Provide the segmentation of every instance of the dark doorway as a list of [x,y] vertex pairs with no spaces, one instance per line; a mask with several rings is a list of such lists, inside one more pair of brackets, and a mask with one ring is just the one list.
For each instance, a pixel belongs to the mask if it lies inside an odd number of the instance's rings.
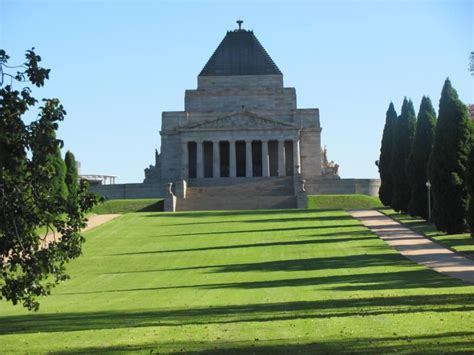
[[220,147],[220,176],[223,177],[229,177],[229,142],[221,142],[219,143]]
[[278,142],[276,141],[269,141],[268,145],[269,163],[270,176],[278,176]]
[[196,168],[197,150],[197,146],[195,142],[188,142],[188,170],[189,178],[196,178]]
[[245,177],[246,157],[246,149],[245,142],[243,141],[237,141],[236,144],[236,176],[239,177]]
[[203,144],[204,164],[204,177],[207,178],[212,178],[213,176],[213,143],[211,142],[204,142]]
[[294,172],[293,157],[293,141],[285,141],[285,158],[286,156],[285,162],[285,166],[286,176],[292,176]]
[[261,141],[253,141],[252,144],[252,152],[253,172],[253,176],[262,176],[262,145]]

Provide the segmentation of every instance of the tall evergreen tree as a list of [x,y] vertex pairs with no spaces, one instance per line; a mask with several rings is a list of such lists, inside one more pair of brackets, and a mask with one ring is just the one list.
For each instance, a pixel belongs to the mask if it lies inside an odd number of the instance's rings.
[[65,181],[68,191],[69,196],[76,196],[78,189],[78,177],[77,164],[74,156],[72,152],[67,151],[65,155],[66,172]]
[[[67,198],[68,192],[65,180],[66,172],[65,162],[62,158],[60,148],[63,143],[61,140],[56,139],[56,131],[58,127],[57,123],[49,120],[42,120],[32,123],[32,128],[36,133],[31,144],[33,152],[32,161],[34,169],[39,169],[43,166],[48,166],[49,170],[49,174],[44,175],[45,183],[48,182],[50,189],[50,193],[63,203]],[[42,108],[48,117],[52,114],[53,106],[50,102],[46,102],[45,106]]]
[[436,122],[436,114],[430,99],[423,96],[418,114],[416,131],[412,149],[407,166],[407,174],[410,186],[411,196],[408,208],[408,212],[412,215],[416,216],[420,216],[426,219],[428,218],[428,201],[426,184],[428,177],[428,165],[429,159],[432,149],[434,138]]
[[386,113],[386,120],[383,133],[380,152],[380,156],[378,164],[381,183],[379,191],[379,197],[381,201],[385,206],[389,206],[391,204],[393,187],[391,165],[392,154],[393,134],[394,126],[397,119],[397,115],[392,102],[391,102]]
[[430,160],[430,167],[429,172],[433,195],[433,218],[437,228],[450,234],[465,231],[468,196],[465,180],[466,176],[466,166],[471,142],[471,128],[467,108],[459,99],[456,91],[452,86],[450,80],[446,79],[442,90],[439,108],[439,115],[436,127],[433,150]]
[[413,142],[415,131],[416,121],[416,117],[412,101],[405,98],[402,105],[401,114],[396,121],[394,132],[392,151],[391,168],[393,179],[393,188],[391,205],[394,210],[403,212],[407,212],[410,199],[410,186],[408,182],[406,171],[406,166]]
[[466,183],[468,191],[470,195],[467,219],[470,229],[471,237],[474,237],[474,144],[472,144],[473,135],[471,133],[471,149],[468,157],[467,170],[467,174]]

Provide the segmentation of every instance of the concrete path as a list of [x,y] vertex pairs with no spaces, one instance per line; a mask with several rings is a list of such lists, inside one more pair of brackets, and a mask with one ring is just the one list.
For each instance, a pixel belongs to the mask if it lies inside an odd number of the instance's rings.
[[380,212],[373,210],[356,210],[348,212],[354,217],[376,234],[388,244],[409,259],[443,274],[469,282],[474,284],[474,260],[462,256],[417,233],[388,217]]
[[[105,214],[101,215],[93,215],[88,217],[88,220],[87,225],[83,230],[82,228],[82,232],[85,232],[92,229],[113,219],[121,215],[119,214]],[[47,235],[41,246],[43,248],[49,244],[50,242],[60,238],[61,237],[60,233],[49,232]]]

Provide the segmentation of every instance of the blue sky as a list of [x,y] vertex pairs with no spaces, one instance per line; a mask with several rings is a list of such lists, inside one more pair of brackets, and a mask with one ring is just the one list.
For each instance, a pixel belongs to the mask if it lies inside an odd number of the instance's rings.
[[11,56],[11,64],[22,62],[24,51],[34,46],[42,57],[44,65],[52,69],[51,78],[46,87],[34,92],[37,97],[59,97],[69,113],[59,129],[59,137],[65,140],[65,148],[73,151],[82,165],[82,172],[119,175],[118,183],[143,181],[143,169],[154,161],[154,149],[160,146],[161,111],[184,110],[184,90],[196,88],[198,74],[226,33],[236,27],[235,20],[241,17],[244,21],[243,27],[252,30],[283,73],[285,86],[296,88],[299,108],[320,108],[323,145],[327,145],[329,158],[339,164],[342,177],[379,177],[374,162],[378,157],[385,114],[390,101],[394,102],[398,113],[404,96],[411,97],[417,110],[423,95],[429,95],[437,109],[443,82],[448,75],[464,103],[474,103],[474,80],[467,70],[469,53],[474,47],[474,0],[420,1],[196,1],[44,1],[0,0],[0,44]]

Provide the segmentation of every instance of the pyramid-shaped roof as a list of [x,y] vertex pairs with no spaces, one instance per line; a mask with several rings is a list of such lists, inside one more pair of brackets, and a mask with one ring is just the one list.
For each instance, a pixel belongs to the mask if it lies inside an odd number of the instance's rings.
[[217,76],[240,75],[281,75],[282,73],[255,36],[252,31],[240,29],[233,31],[228,31],[226,35],[209,60],[199,75],[200,76]]

